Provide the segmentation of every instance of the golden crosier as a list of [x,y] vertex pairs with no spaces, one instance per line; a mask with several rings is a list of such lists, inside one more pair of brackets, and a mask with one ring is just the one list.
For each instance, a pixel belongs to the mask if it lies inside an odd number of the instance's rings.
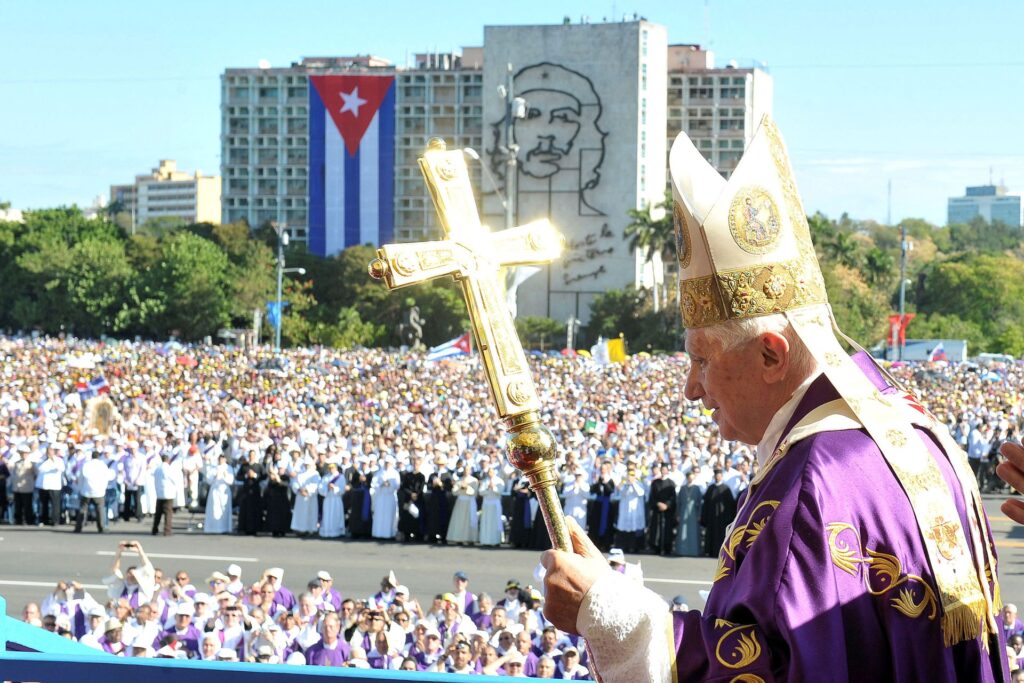
[[453,277],[462,288],[474,337],[497,412],[509,431],[508,458],[528,479],[534,490],[554,547],[571,552],[571,544],[556,491],[557,475],[555,468],[556,446],[552,433],[540,423],[540,404],[526,358],[505,301],[505,290],[500,278],[502,268],[520,265],[549,263],[561,254],[563,238],[546,219],[494,233],[481,225],[462,150],[447,151],[443,140],[433,139],[419,162],[444,232],[444,239],[432,242],[386,245],[378,249],[377,258],[369,264],[369,274],[394,289],[444,276]]

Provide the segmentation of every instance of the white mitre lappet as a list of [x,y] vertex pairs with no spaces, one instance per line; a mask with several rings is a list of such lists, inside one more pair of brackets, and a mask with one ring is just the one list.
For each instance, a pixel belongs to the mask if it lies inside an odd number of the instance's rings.
[[670,159],[679,270],[679,300],[685,328],[697,328],[777,313],[785,316],[842,398],[825,415],[818,411],[814,422],[801,423],[784,438],[752,485],[756,484],[794,443],[817,432],[863,427],[879,447],[912,504],[942,598],[944,636],[947,645],[979,637],[979,623],[994,633],[993,605],[998,600],[989,589],[985,567],[995,566],[983,521],[973,513],[969,530],[954,522],[959,515],[935,461],[914,429],[916,424],[937,435],[969,497],[978,511],[983,507],[963,452],[952,439],[944,425],[918,406],[879,392],[848,355],[837,338],[861,348],[839,330],[828,304],[825,287],[782,137],[769,116],[764,117],[728,182],[712,168],[684,133],[679,135],[671,148]]

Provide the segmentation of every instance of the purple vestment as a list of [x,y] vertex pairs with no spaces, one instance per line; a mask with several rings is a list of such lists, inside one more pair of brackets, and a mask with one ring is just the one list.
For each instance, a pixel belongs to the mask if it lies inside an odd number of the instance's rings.
[[325,647],[322,640],[309,647],[305,653],[307,664],[313,666],[328,666],[341,667],[350,657],[350,648],[348,644],[339,639],[333,649]]
[[[941,623],[941,603],[914,514],[907,497],[875,444],[863,429],[818,433],[794,444],[747,497],[721,551],[719,566],[703,615],[695,611],[673,613],[678,680],[901,681],[1000,681],[1007,677],[1002,633],[985,645],[985,636],[945,648]],[[944,452],[926,431],[918,429],[953,494],[963,527],[968,528],[963,491]],[[781,438],[813,409],[839,397],[837,391],[823,375],[812,383]],[[879,389],[886,387],[881,377],[865,357],[854,358]]]

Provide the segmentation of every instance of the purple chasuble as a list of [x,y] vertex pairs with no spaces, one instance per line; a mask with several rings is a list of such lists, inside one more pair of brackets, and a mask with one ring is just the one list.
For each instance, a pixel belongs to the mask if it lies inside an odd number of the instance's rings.
[[350,658],[350,648],[348,644],[339,639],[333,649],[324,647],[322,640],[309,647],[305,653],[307,664],[313,666],[329,666],[340,667]]
[[[986,645],[985,636],[945,648],[941,623],[941,602],[909,499],[873,441],[862,429],[815,434],[793,445],[754,488],[741,495],[740,512],[719,555],[719,565],[703,615],[695,611],[673,613],[678,680],[748,680],[781,681],[1005,681],[1005,642],[1001,633]],[[963,529],[969,528],[962,489],[944,452],[924,429],[916,429],[934,458],[955,500]],[[838,393],[824,375],[812,382],[783,435],[813,409],[839,397]],[[878,388],[895,396],[869,359],[858,353],[856,363]]]

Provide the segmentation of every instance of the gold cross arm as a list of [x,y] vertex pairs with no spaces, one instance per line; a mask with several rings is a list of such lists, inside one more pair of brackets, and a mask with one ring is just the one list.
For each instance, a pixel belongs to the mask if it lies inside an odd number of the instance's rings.
[[558,258],[562,248],[562,237],[546,219],[494,233],[481,224],[462,151],[444,149],[443,142],[431,146],[420,160],[420,165],[433,199],[446,239],[428,242],[388,245],[378,248],[378,257],[370,266],[370,273],[393,289],[444,276],[454,277],[462,287],[472,328],[495,404],[501,418],[509,421],[520,415],[541,408],[533,381],[512,317],[506,304],[500,269],[509,266],[547,263]]

